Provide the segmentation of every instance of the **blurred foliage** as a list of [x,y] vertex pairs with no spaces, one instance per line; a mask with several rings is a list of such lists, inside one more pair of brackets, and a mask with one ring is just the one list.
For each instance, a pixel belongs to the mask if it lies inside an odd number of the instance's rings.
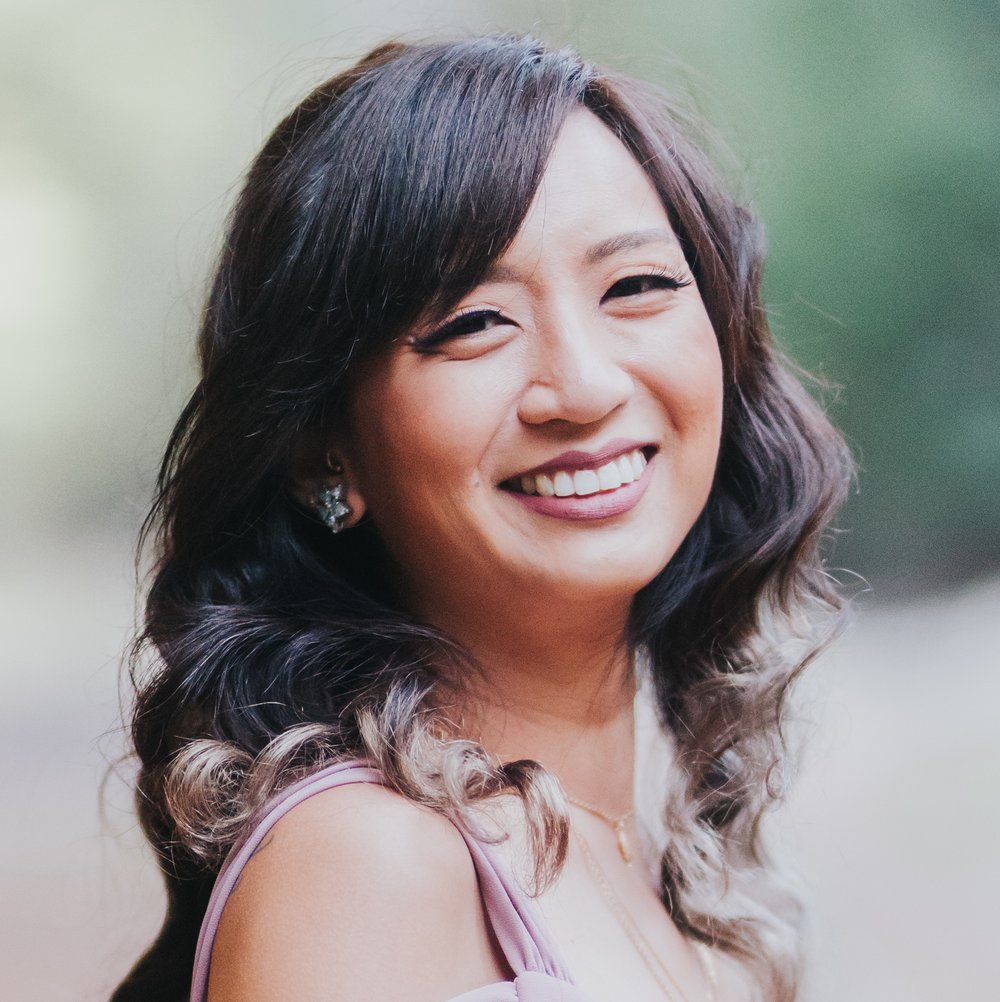
[[354,57],[385,35],[499,29],[533,31],[623,70],[689,91],[749,170],[745,186],[768,229],[771,251],[765,285],[774,329],[793,357],[838,388],[829,405],[860,460],[859,488],[845,511],[834,562],[865,575],[882,597],[952,584],[1000,568],[1000,408],[993,341],[1000,294],[996,274],[1000,205],[997,186],[1000,22],[996,0],[947,5],[918,0],[882,5],[863,0],[742,2],[635,0],[612,14],[604,3],[501,0],[489,3],[372,0],[364,5],[325,0],[247,5],[237,0],[146,5],[100,0],[82,7],[67,0],[9,0],[0,37],[0,106],[6,125],[0,153],[0,211],[11,235],[4,241],[0,444],[7,464],[25,472],[6,488],[22,521],[75,532],[94,524],[133,530],[144,508],[157,452],[191,378],[192,333],[203,283],[233,184],[269,127],[292,101],[331,68],[329,57]]
[[802,82],[791,95],[799,128],[782,143],[783,183],[763,189],[761,207],[770,228],[774,253],[766,291],[776,310],[776,326],[797,357],[845,387],[833,412],[850,437],[860,461],[860,489],[842,518],[849,530],[838,559],[871,575],[875,585],[908,592],[981,573],[1000,563],[1000,403],[995,335],[1000,307],[997,261],[1000,238],[1000,197],[997,184],[1000,29],[997,4],[854,4],[854,16],[835,31],[817,6],[785,4],[800,45],[781,54]]

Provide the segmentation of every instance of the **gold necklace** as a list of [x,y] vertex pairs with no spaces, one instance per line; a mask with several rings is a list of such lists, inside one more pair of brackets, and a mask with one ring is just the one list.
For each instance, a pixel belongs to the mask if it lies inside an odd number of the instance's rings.
[[[613,914],[634,947],[668,1002],[690,1002],[665,964],[646,939],[638,925],[621,903],[612,888],[603,869],[583,835],[574,828],[574,832],[586,864]],[[711,952],[703,943],[693,942],[694,947],[707,985],[706,1002],[715,1002],[715,989],[717,985],[717,977]]]
[[624,862],[631,867],[632,854],[625,827],[626,823],[634,814],[634,807],[619,817],[615,817],[604,812],[592,805],[567,795],[566,799],[575,806],[579,807],[607,823],[615,831],[618,850]]

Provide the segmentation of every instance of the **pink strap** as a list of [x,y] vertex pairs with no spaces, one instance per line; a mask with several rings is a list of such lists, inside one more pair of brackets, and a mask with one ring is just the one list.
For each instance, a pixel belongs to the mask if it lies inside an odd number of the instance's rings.
[[[460,828],[475,866],[487,915],[507,961],[516,976],[540,974],[571,984],[572,980],[542,921],[535,904],[520,887],[504,861],[491,846],[479,842]],[[288,787],[271,802],[261,820],[245,840],[231,851],[216,880],[201,928],[195,955],[190,1002],[205,1002],[212,948],[225,904],[236,885],[246,864],[274,825],[296,806],[313,795],[335,787],[361,782],[385,784],[382,774],[367,762],[349,761],[329,766]]]

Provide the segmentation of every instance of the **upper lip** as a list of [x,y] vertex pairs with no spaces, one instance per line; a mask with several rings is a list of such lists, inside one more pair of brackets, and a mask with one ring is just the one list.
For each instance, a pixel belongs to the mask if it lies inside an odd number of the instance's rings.
[[613,459],[637,449],[650,450],[654,448],[649,442],[617,438],[609,441],[596,451],[572,450],[564,452],[542,464],[516,474],[507,479],[513,480],[519,477],[564,471],[569,472],[585,469],[596,469]]

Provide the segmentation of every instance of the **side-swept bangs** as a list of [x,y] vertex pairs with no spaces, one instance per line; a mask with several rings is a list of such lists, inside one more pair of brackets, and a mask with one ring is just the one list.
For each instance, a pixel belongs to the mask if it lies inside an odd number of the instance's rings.
[[238,282],[222,275],[229,288],[247,290],[243,302],[225,302],[238,316],[217,316],[207,333],[207,366],[225,353],[224,334],[233,330],[260,342],[260,379],[282,358],[264,358],[270,350],[290,359],[310,353],[334,381],[349,361],[373,354],[429,308],[446,310],[480,280],[490,263],[510,244],[528,210],[563,118],[580,100],[589,72],[574,52],[547,50],[531,39],[501,37],[419,47],[384,46],[353,71],[323,84],[279,125],[252,168],[245,191],[234,213],[234,229],[226,257],[243,271]]

